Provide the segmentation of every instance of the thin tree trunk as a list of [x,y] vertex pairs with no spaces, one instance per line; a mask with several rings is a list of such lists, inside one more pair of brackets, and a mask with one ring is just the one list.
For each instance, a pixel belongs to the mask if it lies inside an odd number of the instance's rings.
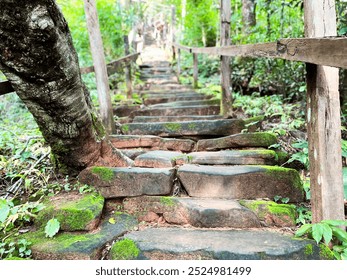
[[242,10],[243,28],[243,32],[245,33],[249,33],[251,27],[255,26],[256,24],[256,5],[255,0],[242,0]]
[[6,76],[19,96],[33,115],[46,141],[51,147],[55,162],[61,171],[68,174],[76,174],[88,166],[95,164],[114,166],[126,166],[132,163],[118,151],[113,152],[112,147],[105,138],[104,128],[92,109],[89,94],[81,79],[77,55],[73,46],[71,36],[67,24],[55,2],[51,0],[1,0],[0,5],[0,69]]

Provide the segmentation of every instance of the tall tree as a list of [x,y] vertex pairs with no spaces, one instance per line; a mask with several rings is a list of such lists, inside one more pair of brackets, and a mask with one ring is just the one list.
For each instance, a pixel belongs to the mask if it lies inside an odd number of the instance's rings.
[[103,128],[92,108],[88,92],[81,79],[77,55],[73,46],[68,25],[54,0],[1,0],[0,5],[0,69],[6,76],[21,99],[26,105],[35,118],[46,141],[51,147],[54,160],[61,171],[70,174],[75,174],[90,165],[99,164],[110,166],[127,166],[131,164],[131,160],[124,156],[109,144]]
[[246,33],[248,33],[250,28],[256,25],[256,1],[254,0],[242,0],[242,13],[243,27],[243,31]]

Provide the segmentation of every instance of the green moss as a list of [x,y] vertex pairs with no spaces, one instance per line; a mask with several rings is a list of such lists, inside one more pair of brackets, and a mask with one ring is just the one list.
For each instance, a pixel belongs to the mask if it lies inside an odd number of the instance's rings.
[[139,256],[140,251],[134,241],[133,241],[129,239],[123,239],[123,240],[116,242],[112,247],[110,251],[110,256],[112,260],[130,260],[135,259]]
[[99,176],[100,179],[104,181],[109,181],[113,180],[114,176],[114,175],[113,171],[109,168],[105,167],[98,167],[96,166],[91,168],[91,172]]
[[121,126],[121,131],[122,129],[123,133],[128,133],[130,128],[129,129],[129,125],[125,124]]
[[259,146],[266,146],[268,147],[276,143],[277,143],[277,138],[275,134],[267,132],[256,132],[251,134],[252,140],[257,143],[258,143]]
[[312,255],[313,253],[313,246],[312,244],[308,244],[305,246],[304,253],[306,255]]
[[297,188],[303,191],[303,183],[297,170],[289,168],[287,168],[276,166],[261,166],[266,170],[266,174],[277,179],[286,180],[292,182],[293,187]]
[[166,196],[160,198],[160,203],[166,206],[173,207],[171,206],[175,206],[176,202],[175,201],[172,197],[164,197]]
[[93,113],[92,111],[91,116],[94,130],[98,140],[102,140],[105,136],[106,134],[106,130],[103,124],[94,111]]
[[28,259],[27,259],[19,257],[9,257],[4,259],[5,260],[30,260]]
[[163,126],[167,129],[173,131],[177,131],[181,129],[181,124],[179,123],[167,123]]
[[188,129],[191,130],[195,130],[196,128],[196,124],[194,123],[189,123],[188,125]]
[[264,120],[264,116],[254,116],[256,117],[252,117],[244,120],[245,125],[257,122],[260,122]]
[[324,260],[334,260],[335,258],[333,253],[329,248],[329,247],[324,244],[320,244],[319,247],[319,254],[321,259]]

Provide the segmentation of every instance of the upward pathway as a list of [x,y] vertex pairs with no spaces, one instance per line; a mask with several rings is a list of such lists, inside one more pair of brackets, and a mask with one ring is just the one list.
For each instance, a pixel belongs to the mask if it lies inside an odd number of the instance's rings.
[[223,119],[219,114],[219,106],[220,100],[210,95],[199,94],[190,87],[179,84],[172,70],[163,50],[152,45],[146,48],[142,55],[141,78],[146,84],[140,93],[145,108],[129,107],[124,114],[116,109],[118,116],[129,121],[121,125],[122,135],[112,135],[111,140],[113,145],[134,160],[135,166],[130,168],[113,168],[111,178],[106,179],[88,169],[81,176],[82,181],[97,187],[105,199],[122,198],[125,212],[134,216],[145,225],[140,230],[128,232],[124,237],[133,241],[140,251],[136,258],[153,259],[319,259],[319,248],[309,241],[293,240],[292,236],[284,234],[279,228],[295,226],[295,208],[290,205],[280,205],[270,201],[276,196],[288,198],[293,203],[303,201],[304,196],[299,175],[296,170],[279,167],[286,155],[266,149],[277,141],[274,135],[264,132],[255,132],[261,124],[262,118],[244,119]]

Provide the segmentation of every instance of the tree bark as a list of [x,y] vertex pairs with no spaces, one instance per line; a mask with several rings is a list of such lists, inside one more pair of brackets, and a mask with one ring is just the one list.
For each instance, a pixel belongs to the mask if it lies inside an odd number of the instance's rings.
[[114,150],[105,137],[104,128],[93,111],[88,92],[81,79],[77,55],[73,46],[68,26],[61,12],[53,0],[1,0],[0,5],[0,69],[6,76],[19,96],[33,115],[46,141],[51,147],[54,160],[58,168],[64,173],[74,175],[90,165],[126,166],[132,163],[118,151]]
[[243,29],[244,33],[249,33],[250,29],[250,27],[252,27],[256,25],[256,5],[255,0],[242,0],[242,13],[243,25]]

